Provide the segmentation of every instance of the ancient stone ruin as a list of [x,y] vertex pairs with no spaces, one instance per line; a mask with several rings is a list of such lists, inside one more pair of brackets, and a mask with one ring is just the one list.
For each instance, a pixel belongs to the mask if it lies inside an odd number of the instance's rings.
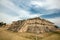
[[55,24],[47,20],[39,18],[40,17],[35,17],[37,18],[32,18],[24,20],[20,20],[16,21],[13,22],[8,29],[9,30],[16,32],[23,32],[36,33],[42,33],[46,32],[55,31],[58,27],[55,25],[53,25]]

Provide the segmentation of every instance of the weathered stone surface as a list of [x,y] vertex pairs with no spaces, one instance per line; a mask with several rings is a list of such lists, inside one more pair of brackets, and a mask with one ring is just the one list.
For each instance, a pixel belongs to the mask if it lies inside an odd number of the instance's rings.
[[8,29],[9,30],[10,30],[18,32],[24,32],[37,33],[42,33],[46,32],[55,31],[57,28],[57,26],[53,25],[55,24],[51,22],[44,19],[42,19],[38,17],[34,18],[32,18],[25,20],[14,21],[10,26]]

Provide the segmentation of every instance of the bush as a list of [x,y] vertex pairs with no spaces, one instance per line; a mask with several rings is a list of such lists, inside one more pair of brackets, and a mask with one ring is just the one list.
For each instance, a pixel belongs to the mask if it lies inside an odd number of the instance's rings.
[[1,26],[6,25],[6,23],[0,22],[0,27],[3,27]]

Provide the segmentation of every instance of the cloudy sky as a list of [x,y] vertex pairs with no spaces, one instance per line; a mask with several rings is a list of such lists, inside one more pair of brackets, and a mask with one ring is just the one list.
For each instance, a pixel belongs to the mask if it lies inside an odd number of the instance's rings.
[[59,26],[60,26],[60,0],[0,0],[0,21],[2,21],[7,23],[11,23],[13,21],[25,19],[29,18],[40,17],[48,20],[54,23]]

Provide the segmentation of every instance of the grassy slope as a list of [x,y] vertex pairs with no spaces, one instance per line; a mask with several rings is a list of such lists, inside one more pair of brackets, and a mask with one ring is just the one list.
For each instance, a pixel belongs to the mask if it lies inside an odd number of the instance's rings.
[[41,40],[60,40],[60,35],[56,34],[54,34],[50,36],[43,39]]
[[[5,30],[2,28],[0,28],[0,40],[35,40],[36,37],[35,34],[29,33],[18,33],[10,32],[6,30]],[[38,40],[60,40],[60,34],[58,33],[49,33],[49,36],[47,36],[47,34],[43,34],[45,35],[42,39],[41,36],[40,38],[41,34],[38,38]]]
[[0,40],[31,40],[27,38],[25,38],[20,36],[15,33],[6,31],[7,30],[0,29]]
[[58,33],[57,31],[55,32],[50,33],[53,34],[49,36],[44,38],[44,39],[41,40],[60,40],[60,30]]

